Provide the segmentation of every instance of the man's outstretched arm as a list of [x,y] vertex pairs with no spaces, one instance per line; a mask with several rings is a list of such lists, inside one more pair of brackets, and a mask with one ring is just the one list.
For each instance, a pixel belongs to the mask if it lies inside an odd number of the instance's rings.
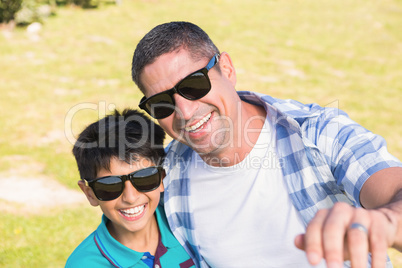
[[320,210],[307,226],[306,233],[295,238],[295,245],[299,248],[306,251],[307,257],[311,264],[316,266],[324,257],[329,268],[343,267],[343,260],[350,260],[353,268],[367,267],[368,252],[372,253],[372,268],[385,267],[387,250],[390,246],[402,251],[402,167],[385,168],[373,174],[364,184],[360,193],[360,201],[364,208],[355,208],[345,203],[336,203],[333,208],[326,210]]

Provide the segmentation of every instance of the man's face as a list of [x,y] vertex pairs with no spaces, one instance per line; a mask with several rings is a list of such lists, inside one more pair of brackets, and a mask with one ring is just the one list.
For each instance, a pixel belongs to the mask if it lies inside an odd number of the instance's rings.
[[[238,104],[240,100],[234,88],[236,82],[236,78],[233,66],[227,53],[222,53],[220,60],[217,64],[220,68],[221,72],[218,71],[216,66],[208,71],[208,75],[212,85],[211,90],[207,95],[198,100],[188,100],[177,94],[173,96],[176,106],[175,112],[168,117],[158,120],[160,124],[171,137],[191,147],[200,154],[216,155],[229,146],[232,138],[231,133],[236,125],[236,120]],[[180,81],[191,73],[205,67],[210,59],[204,58],[197,61],[191,58],[189,54],[186,50],[180,50],[165,54],[157,58],[155,62],[146,66],[141,74],[140,78],[145,90],[145,96],[148,97],[172,88]]]

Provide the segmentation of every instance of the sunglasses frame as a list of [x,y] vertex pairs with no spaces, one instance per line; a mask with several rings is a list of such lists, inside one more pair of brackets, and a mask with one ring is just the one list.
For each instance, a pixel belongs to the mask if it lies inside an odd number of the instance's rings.
[[[198,70],[188,75],[177,83],[173,88],[166,90],[151,96],[148,98],[144,97],[140,100],[139,107],[144,110],[155,119],[162,119],[167,117],[171,115],[174,111],[174,109],[168,114],[164,116],[157,117],[152,111],[148,109],[147,104],[150,100],[158,96],[166,95],[172,100],[170,105],[175,106],[175,102],[173,96],[173,95],[177,93],[184,98],[190,100],[197,100],[202,98],[208,94],[211,89],[211,83],[208,75],[208,71],[216,65],[219,61],[219,53],[216,53],[211,59],[205,67]],[[199,97],[195,98],[190,98],[182,93],[179,89],[181,83],[190,77],[199,72],[201,72],[207,80],[209,87],[205,94]]]
[[[83,180],[86,186],[90,187],[94,193],[97,199],[101,201],[109,201],[114,200],[121,196],[125,188],[125,183],[128,179],[129,180],[134,188],[139,192],[144,193],[153,191],[157,189],[160,185],[162,181],[162,173],[165,169],[161,166],[152,166],[141,169],[140,169],[126,175],[116,175],[106,176],[89,180],[85,179]],[[122,184],[122,188],[120,194],[116,197],[111,199],[101,198],[103,197],[98,197],[98,195],[94,189],[94,183],[101,179],[107,178],[109,177],[116,177],[120,179]],[[148,169],[150,168],[156,168],[159,179],[158,185],[151,189],[146,191],[138,189],[134,182],[136,178],[133,176],[137,173],[144,170],[144,169]],[[145,176],[148,177],[149,177],[156,174],[152,174],[148,176]],[[144,178],[144,176],[140,178]]]

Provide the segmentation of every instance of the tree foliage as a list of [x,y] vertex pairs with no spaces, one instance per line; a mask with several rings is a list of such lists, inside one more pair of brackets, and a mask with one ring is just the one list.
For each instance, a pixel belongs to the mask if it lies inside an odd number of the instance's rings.
[[20,9],[22,5],[22,1],[24,0],[0,0],[0,23],[7,23],[15,19],[15,15]]

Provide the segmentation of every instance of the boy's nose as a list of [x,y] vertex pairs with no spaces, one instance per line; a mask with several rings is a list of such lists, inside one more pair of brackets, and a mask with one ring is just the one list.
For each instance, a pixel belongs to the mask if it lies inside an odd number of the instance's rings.
[[122,196],[122,200],[127,203],[133,203],[139,198],[140,194],[140,191],[139,193],[132,184],[131,181],[127,180],[125,183],[123,192],[121,196]]

